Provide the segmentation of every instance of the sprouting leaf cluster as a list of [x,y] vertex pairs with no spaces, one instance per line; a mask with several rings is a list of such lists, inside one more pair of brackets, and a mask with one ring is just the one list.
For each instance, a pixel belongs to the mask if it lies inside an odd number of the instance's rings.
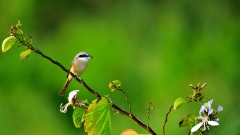
[[9,31],[10,35],[10,36],[5,39],[4,40],[2,44],[2,52],[5,52],[12,48],[13,45],[17,42],[21,43],[19,44],[25,47],[25,51],[21,52],[20,56],[20,60],[24,61],[25,60],[31,55],[34,50],[34,49],[31,44],[32,41],[32,37],[30,36],[23,37],[23,32],[20,28],[21,25],[22,27],[22,25],[19,20],[18,23],[18,24],[11,26],[10,33]]

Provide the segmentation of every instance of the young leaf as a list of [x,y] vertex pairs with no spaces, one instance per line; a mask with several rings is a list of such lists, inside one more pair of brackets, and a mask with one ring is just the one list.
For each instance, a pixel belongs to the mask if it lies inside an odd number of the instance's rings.
[[33,50],[28,49],[24,51],[20,54],[20,60],[23,61],[25,60],[31,55],[32,51]]
[[93,101],[92,102],[89,106],[86,114],[85,115],[85,119],[84,126],[85,132],[89,135],[111,135],[111,123],[110,108],[109,104],[106,98],[104,97],[103,96],[99,102],[98,101],[97,99]]
[[22,26],[21,22],[20,21],[19,19],[18,24],[15,25],[18,27]]
[[179,122],[179,126],[180,128],[184,128],[191,127],[193,124],[194,126],[195,121],[197,117],[198,116],[195,116],[191,114],[188,115]]
[[181,97],[177,99],[176,99],[174,103],[174,109],[177,110],[182,104],[186,103],[186,102],[185,98]]
[[111,81],[109,85],[109,89],[110,88],[112,92],[115,91],[115,90],[120,88],[121,84],[122,83],[118,80],[113,80],[115,81]]
[[21,29],[17,29],[16,34],[20,36],[23,35],[23,31]]
[[85,109],[81,107],[77,107],[74,111],[72,117],[73,118],[73,122],[76,128],[80,128],[84,119],[85,111]]
[[11,36],[7,38],[3,41],[2,46],[2,52],[6,52],[8,50],[12,47],[16,40],[14,36]]

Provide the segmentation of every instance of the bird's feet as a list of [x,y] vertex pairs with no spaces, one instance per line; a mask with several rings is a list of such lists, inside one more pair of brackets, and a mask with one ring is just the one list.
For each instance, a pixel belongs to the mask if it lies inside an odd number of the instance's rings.
[[77,78],[81,81],[79,82],[83,84],[83,82],[84,82],[82,78],[80,77],[75,76],[75,80],[77,80]]

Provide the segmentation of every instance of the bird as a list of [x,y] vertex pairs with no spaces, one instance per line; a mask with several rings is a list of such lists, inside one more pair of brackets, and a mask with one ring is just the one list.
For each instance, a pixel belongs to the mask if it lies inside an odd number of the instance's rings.
[[[84,73],[88,66],[88,60],[92,59],[93,58],[89,53],[85,52],[79,52],[74,58],[70,66],[69,71],[70,72],[71,72],[77,76],[78,77],[79,77]],[[67,79],[63,87],[59,93],[60,96],[63,96],[64,95],[67,88],[69,84],[74,77],[69,73],[67,75]]]

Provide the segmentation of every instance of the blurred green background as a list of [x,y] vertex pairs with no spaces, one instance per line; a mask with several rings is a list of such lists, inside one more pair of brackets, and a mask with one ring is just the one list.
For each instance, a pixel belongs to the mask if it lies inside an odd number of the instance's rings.
[[[215,99],[212,107],[216,108],[221,104],[225,110],[219,114],[220,126],[210,130],[217,135],[223,135],[227,134],[240,135],[239,102],[240,72],[239,67],[240,51],[240,0],[234,0],[192,1],[194,0],[176,1],[159,0],[101,1],[78,0],[64,1],[51,0],[45,1],[35,0],[10,0],[0,2],[0,22],[1,30],[0,37],[2,41],[7,37],[11,25],[16,24],[19,19],[23,24],[22,28],[25,35],[30,34],[33,38],[33,45],[49,56],[58,61],[68,68],[74,56],[81,51],[87,51],[95,58],[89,61],[89,67],[82,77],[88,84],[102,95],[109,94],[114,103],[128,111],[128,106],[123,95],[118,92],[111,93],[108,87],[110,81],[117,79],[122,80],[122,87],[126,92],[132,105],[133,113],[139,118],[147,123],[147,117],[146,104],[150,100],[155,108],[150,117],[150,125],[156,133],[161,134],[161,129],[166,113],[176,98],[193,94],[188,84],[207,83],[203,91],[206,95],[205,100]],[[72,120],[72,108],[69,108],[67,114],[59,113],[59,105],[66,102],[69,90],[80,89],[79,98],[91,100],[96,99],[74,80],[70,85],[65,96],[61,98],[58,94],[66,80],[66,73],[59,68],[36,54],[31,55],[27,61],[19,61],[19,54],[25,49],[16,45],[10,50],[0,55],[1,64],[0,69],[1,80],[0,85],[0,135],[7,135],[62,135],[66,134],[71,135],[84,134],[83,128],[78,129],[74,127]],[[178,123],[182,118],[191,113],[198,115],[201,104],[196,103],[185,105],[178,110],[171,113],[166,128],[166,135],[187,134],[189,130],[179,128]],[[117,135],[126,129],[131,128],[140,133],[148,133],[128,118],[120,115],[115,115],[112,110],[112,134]]]

